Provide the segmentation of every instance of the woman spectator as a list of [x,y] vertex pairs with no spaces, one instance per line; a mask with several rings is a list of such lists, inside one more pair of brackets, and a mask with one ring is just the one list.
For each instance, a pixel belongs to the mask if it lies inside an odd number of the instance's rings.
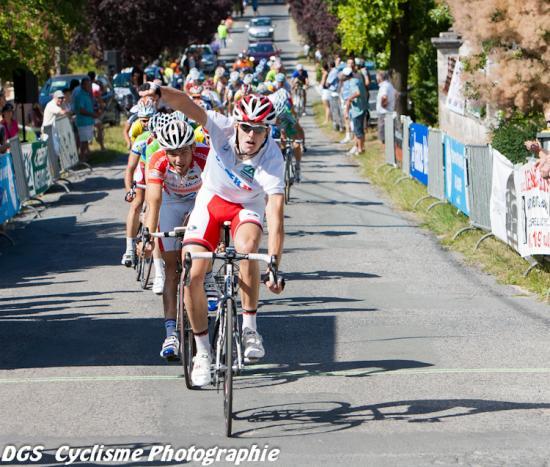
[[4,128],[7,141],[8,140],[13,137],[18,135],[18,129],[19,131],[18,123],[14,117],[14,108],[12,104],[8,103],[2,108],[1,114],[2,112],[2,119],[0,123]]
[[331,92],[328,85],[327,80],[329,73],[330,68],[335,66],[332,62],[330,66],[326,63],[322,66],[322,74],[320,83],[321,89],[321,98],[325,111],[325,117],[323,122],[323,126],[329,123],[331,114],[330,111],[330,104]]

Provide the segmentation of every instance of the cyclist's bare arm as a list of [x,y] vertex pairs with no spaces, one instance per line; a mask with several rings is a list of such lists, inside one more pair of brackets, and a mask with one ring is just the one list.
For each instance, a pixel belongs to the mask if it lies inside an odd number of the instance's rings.
[[[172,109],[181,111],[188,117],[202,126],[206,125],[207,119],[207,115],[205,110],[194,102],[187,94],[174,88],[162,86],[160,88],[162,98]],[[149,90],[140,92],[140,95],[146,96],[148,95],[153,96],[158,88],[152,85]]]
[[125,188],[127,192],[131,190],[133,178],[135,170],[138,165],[140,157],[131,151],[128,157],[128,163],[125,172],[124,178]]
[[156,232],[159,221],[159,216],[162,200],[162,184],[156,183],[147,183],[147,187],[145,192],[146,196],[147,210],[145,225],[149,230],[149,232]]
[[131,144],[131,139],[129,135],[129,133],[131,125],[128,120],[124,123],[123,134],[123,136],[128,148],[130,148],[132,143]]
[[280,264],[283,250],[284,236],[284,195],[281,194],[268,195],[268,200],[266,208],[266,215],[268,230],[268,254],[277,256],[277,263]]

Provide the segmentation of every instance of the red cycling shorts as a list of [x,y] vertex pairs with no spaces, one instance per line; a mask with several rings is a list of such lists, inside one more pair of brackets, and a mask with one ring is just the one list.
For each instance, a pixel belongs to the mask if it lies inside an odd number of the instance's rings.
[[218,244],[223,223],[227,221],[231,221],[231,234],[234,239],[235,234],[239,227],[246,223],[253,223],[259,226],[263,231],[263,217],[265,209],[265,204],[263,200],[259,203],[257,202],[250,205],[229,202],[215,194],[201,190],[196,198],[195,205],[188,222],[183,244],[184,246],[193,244],[200,245],[206,248],[210,251],[214,251]]

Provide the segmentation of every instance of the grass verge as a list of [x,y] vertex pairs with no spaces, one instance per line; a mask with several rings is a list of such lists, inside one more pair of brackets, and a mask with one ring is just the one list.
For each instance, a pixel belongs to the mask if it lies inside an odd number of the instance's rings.
[[90,147],[91,151],[89,161],[92,166],[111,163],[112,162],[122,155],[126,155],[129,153],[122,135],[124,122],[118,126],[106,126],[104,130],[104,140],[105,150],[100,150],[99,145],[95,140]]
[[[507,245],[493,238],[485,240],[475,252],[473,250],[477,242],[485,233],[479,230],[469,231],[459,236],[457,240],[453,240],[454,234],[460,229],[469,225],[468,218],[459,212],[449,204],[438,205],[426,213],[426,208],[436,200],[432,198],[423,202],[414,210],[415,201],[427,194],[426,187],[411,179],[405,179],[396,185],[395,182],[403,175],[401,170],[384,165],[383,145],[377,141],[375,133],[370,130],[367,136],[365,153],[355,158],[361,167],[362,174],[383,191],[395,207],[411,214],[421,227],[431,230],[437,237],[444,248],[461,254],[467,264],[478,267],[496,277],[499,282],[520,287],[536,294],[542,300],[550,301],[550,269],[538,266],[525,278],[524,274],[529,264]],[[337,141],[342,135],[332,129],[332,125],[322,125],[324,110],[321,102],[315,102],[313,106],[316,123],[332,140]],[[518,289],[518,295],[522,294]]]

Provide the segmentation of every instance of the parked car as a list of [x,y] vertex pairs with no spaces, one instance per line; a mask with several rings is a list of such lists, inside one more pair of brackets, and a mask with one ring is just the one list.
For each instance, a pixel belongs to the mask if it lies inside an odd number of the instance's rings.
[[263,58],[268,59],[272,56],[279,56],[281,51],[271,42],[259,42],[255,43],[251,43],[248,48],[246,52],[247,56],[254,57],[254,61],[258,61]]
[[274,36],[274,29],[271,18],[267,17],[258,17],[253,19],[245,26],[248,30],[248,41],[269,40],[273,40]]
[[132,79],[133,68],[132,67],[121,70],[121,72],[114,75],[113,80],[113,85],[115,96],[119,106],[123,111],[127,112],[136,104],[139,99],[139,95],[133,86],[131,81]]
[[[105,108],[101,118],[104,123],[108,123],[112,125],[120,125],[120,109],[117,101],[115,97],[115,93],[111,84],[107,77],[103,75],[98,75],[97,79],[102,85],[103,89],[102,98],[105,104]],[[40,105],[44,109],[46,105],[52,98],[54,92],[58,90],[69,88],[71,80],[76,79],[79,81],[88,76],[85,74],[69,74],[65,75],[57,75],[50,78],[45,82],[40,91],[39,100]]]
[[190,46],[185,49],[184,54],[182,58],[182,63],[188,53],[192,53],[199,57],[199,68],[204,71],[210,73],[214,71],[217,66],[218,59],[217,55],[209,44],[195,44]]

